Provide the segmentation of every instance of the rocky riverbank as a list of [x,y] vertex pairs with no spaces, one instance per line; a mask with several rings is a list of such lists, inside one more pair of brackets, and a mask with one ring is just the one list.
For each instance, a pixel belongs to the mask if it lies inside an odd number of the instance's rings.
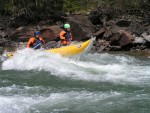
[[71,27],[74,41],[83,41],[88,39],[92,36],[96,36],[96,40],[91,51],[92,52],[113,51],[140,51],[149,52],[150,46],[150,13],[141,12],[141,14],[137,15],[112,15],[109,11],[108,13],[100,11],[102,10],[98,8],[89,13],[89,14],[84,15],[78,14],[70,15],[61,17],[60,21],[58,21],[52,24],[49,24],[49,21],[40,21],[33,25],[31,21],[29,25],[25,22],[19,23],[21,22],[17,20],[13,20],[8,17],[6,18],[7,17],[0,18],[0,41],[1,53],[2,53],[4,49],[2,48],[10,47],[14,48],[18,48],[19,44],[27,41],[29,37],[33,36],[33,32],[37,30],[41,32],[42,37],[47,41],[46,45],[44,46],[46,49],[59,46],[58,45],[59,37],[59,33],[62,29],[63,23],[67,22],[71,24]]

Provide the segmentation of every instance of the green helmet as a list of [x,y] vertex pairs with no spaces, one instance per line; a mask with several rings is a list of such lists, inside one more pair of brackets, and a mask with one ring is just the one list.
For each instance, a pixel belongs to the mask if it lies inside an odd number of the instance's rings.
[[70,26],[69,24],[64,24],[64,28],[66,29],[71,27]]

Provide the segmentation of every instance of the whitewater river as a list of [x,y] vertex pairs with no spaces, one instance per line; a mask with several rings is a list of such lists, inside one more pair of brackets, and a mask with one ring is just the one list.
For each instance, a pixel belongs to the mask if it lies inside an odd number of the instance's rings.
[[96,54],[86,54],[78,58],[63,58],[58,55],[52,55],[48,53],[26,49],[16,53],[13,58],[6,60],[1,56],[0,65],[0,113],[150,113],[150,57],[145,56],[131,56],[123,54],[112,54],[108,53]]

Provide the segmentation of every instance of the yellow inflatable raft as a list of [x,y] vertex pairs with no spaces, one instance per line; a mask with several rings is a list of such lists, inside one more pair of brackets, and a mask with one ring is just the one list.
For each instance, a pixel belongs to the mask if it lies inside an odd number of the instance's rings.
[[[60,54],[62,56],[66,57],[78,55],[83,53],[87,52],[92,48],[94,40],[95,40],[95,37],[92,38],[84,42],[77,44],[66,46],[62,46],[64,47],[57,48],[46,50],[43,51],[51,53],[56,54]],[[10,58],[13,56],[14,52],[7,52],[6,55],[9,59]]]

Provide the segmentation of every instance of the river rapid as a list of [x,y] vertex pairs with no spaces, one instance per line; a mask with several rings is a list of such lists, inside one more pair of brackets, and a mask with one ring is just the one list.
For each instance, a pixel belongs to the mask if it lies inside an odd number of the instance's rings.
[[14,58],[6,59],[1,55],[0,68],[0,113],[150,113],[150,57],[146,56],[131,56],[126,54],[118,53],[113,54],[109,53],[94,54],[88,53],[78,57],[74,58],[64,58],[58,55],[55,55],[39,51],[40,50],[34,51],[30,49],[23,49],[25,50],[20,50],[15,53]]

